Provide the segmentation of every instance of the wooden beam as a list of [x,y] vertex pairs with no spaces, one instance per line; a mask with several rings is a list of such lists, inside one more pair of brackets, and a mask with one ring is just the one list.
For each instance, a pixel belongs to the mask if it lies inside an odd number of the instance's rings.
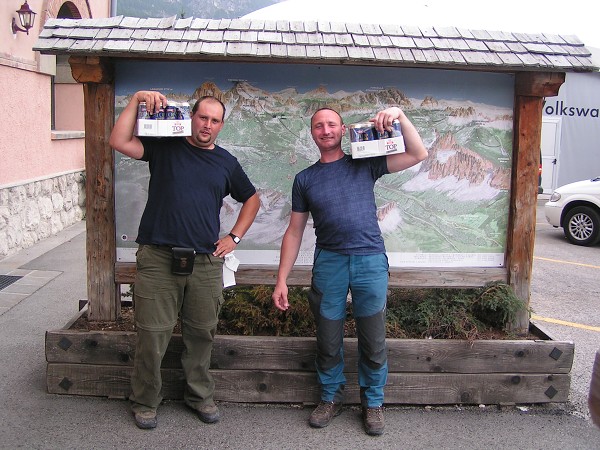
[[[549,403],[569,401],[570,374],[548,374],[538,373],[530,374],[508,373],[458,374],[436,373],[396,373],[389,373],[385,393],[385,404],[428,405],[463,404]],[[319,401],[320,391],[315,374],[310,372],[247,370],[217,370],[210,370],[216,382],[215,400],[241,403],[315,403]],[[47,392],[53,394],[100,396],[125,399],[130,395],[131,366],[103,366],[56,363],[48,363],[47,368]],[[165,399],[182,400],[185,385],[182,369],[162,369],[162,393]],[[357,373],[348,373],[345,394],[347,404],[360,404]]]
[[92,321],[115,321],[120,314],[120,295],[118,295],[114,275],[114,266],[116,259],[114,175],[114,154],[108,143],[114,120],[114,86],[109,84],[84,83],[85,124],[86,206],[86,245],[89,313],[88,318]]
[[[517,296],[529,304],[535,234],[537,203],[538,176],[541,148],[542,109],[544,97],[556,95],[560,86],[565,78],[563,73],[518,73],[515,79],[515,105],[513,154],[511,184],[510,217],[507,236],[506,267],[508,268],[509,282]],[[527,332],[529,319],[528,311],[523,311],[514,325],[517,332]]]
[[539,72],[523,72],[516,75],[515,94],[517,96],[550,97],[558,95],[560,86],[565,82],[566,74],[562,72],[543,73]]
[[[569,341],[564,342],[547,340],[479,340],[471,341],[455,339],[387,339],[389,372],[418,373],[538,373],[570,373],[574,355],[574,343]],[[216,335],[211,358],[211,368],[223,370],[254,370],[315,371],[316,339],[312,337],[255,336]],[[133,366],[137,336],[135,332],[59,330],[46,332],[46,362],[76,364]],[[184,346],[181,335],[173,334],[160,367],[167,369],[181,369],[181,356]],[[344,338],[344,355],[346,372],[357,372],[358,357],[357,338]]]
[[[454,287],[459,288],[481,287],[487,283],[496,281],[506,283],[508,279],[507,270],[503,268],[390,268],[389,287],[414,287],[428,288],[440,287],[445,288]],[[278,266],[272,265],[241,265],[236,273],[236,285],[275,285]],[[136,263],[116,262],[115,267],[115,283],[120,284],[133,284],[135,280]],[[295,266],[288,279],[288,286],[311,286],[311,272],[312,266]]]
[[101,58],[97,57],[70,56],[69,59],[72,75],[75,80],[80,83],[90,83],[107,84],[112,83],[114,75],[112,64]]

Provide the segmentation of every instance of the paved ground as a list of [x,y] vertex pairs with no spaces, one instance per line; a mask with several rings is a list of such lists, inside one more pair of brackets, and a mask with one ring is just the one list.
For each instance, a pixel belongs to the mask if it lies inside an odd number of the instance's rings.
[[[573,400],[565,404],[464,407],[393,407],[386,410],[387,427],[385,436],[374,438],[362,433],[358,409],[349,408],[326,429],[313,431],[306,423],[311,409],[295,405],[266,405],[220,404],[223,420],[215,425],[204,425],[179,402],[167,402],[159,409],[159,428],[151,431],[138,430],[133,424],[126,401],[98,398],[46,394],[45,381],[44,332],[62,327],[76,314],[79,300],[86,298],[85,223],[80,223],[29,249],[0,262],[0,273],[23,276],[15,283],[0,292],[0,449],[169,448],[294,449],[329,448],[482,449],[600,449],[600,430],[591,423],[584,400],[591,370],[590,357],[594,346],[598,347],[599,332],[547,323],[548,327],[562,340],[566,334],[573,334],[576,345],[576,362],[573,369]],[[536,299],[536,312],[544,317],[554,315],[553,302],[540,300],[547,293],[545,284],[556,286],[550,293],[561,300],[564,296],[562,281],[543,264],[551,264],[543,256],[535,261],[534,276],[541,270],[540,278],[550,277],[551,281],[532,289],[532,300]],[[599,296],[585,297],[590,309],[579,316],[570,315],[577,310],[571,300],[566,306],[565,318],[571,320],[588,318]],[[577,268],[597,283],[597,272],[588,264]],[[581,296],[575,281],[569,285],[574,296]],[[557,240],[554,229],[546,229],[549,239]],[[594,259],[600,254],[598,247],[587,253]],[[578,348],[584,348],[583,358],[579,358]],[[551,241],[549,248],[554,248],[557,242]]]
[[588,418],[587,398],[595,356],[600,347],[600,268],[600,244],[593,247],[583,247],[570,244],[564,236],[562,229],[554,228],[546,222],[541,201],[537,211],[536,232],[531,293],[531,304],[534,320],[545,328],[553,338],[565,341],[569,340],[575,342],[575,354],[571,377],[570,407],[574,414]]

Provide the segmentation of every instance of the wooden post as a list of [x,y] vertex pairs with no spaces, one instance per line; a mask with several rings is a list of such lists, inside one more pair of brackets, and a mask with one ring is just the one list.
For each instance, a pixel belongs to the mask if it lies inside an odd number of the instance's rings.
[[[543,98],[549,96],[556,96],[560,87],[565,81],[565,73],[549,73],[528,72],[515,74],[515,105],[513,163],[511,185],[510,216],[507,239],[506,264],[510,284],[518,297],[524,300],[529,305],[534,246],[537,202],[538,172],[540,160]],[[528,331],[529,315],[524,310],[514,325],[517,332],[524,333]]]
[[114,172],[114,154],[108,143],[114,120],[114,104],[115,100],[112,67],[99,58],[71,57],[69,61],[74,79],[84,84],[85,126],[86,205],[86,242],[88,293],[89,308],[87,317],[91,321],[114,321],[120,316],[120,297],[115,279],[114,269],[116,258]]

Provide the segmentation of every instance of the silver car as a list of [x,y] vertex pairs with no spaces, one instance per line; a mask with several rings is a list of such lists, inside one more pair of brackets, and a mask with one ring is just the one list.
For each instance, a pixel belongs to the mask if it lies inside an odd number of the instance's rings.
[[559,187],[553,193],[544,207],[545,215],[548,222],[555,227],[562,227],[565,237],[572,243],[576,245],[590,246],[600,242],[600,176],[593,179],[576,182]]

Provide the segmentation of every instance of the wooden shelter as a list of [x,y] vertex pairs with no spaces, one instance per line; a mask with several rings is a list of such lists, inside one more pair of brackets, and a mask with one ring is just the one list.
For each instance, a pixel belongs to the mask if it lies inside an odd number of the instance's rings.
[[[475,287],[493,281],[502,281],[511,285],[518,296],[528,302],[532,270],[543,99],[556,95],[565,78],[565,71],[594,71],[589,52],[576,36],[540,35],[448,28],[432,28],[342,23],[229,19],[213,20],[189,18],[142,19],[118,16],[105,19],[48,19],[34,49],[42,53],[68,55],[74,78],[84,85],[85,98],[88,295],[90,320],[116,320],[120,310],[119,285],[133,283],[135,263],[116,263],[115,237],[114,154],[108,143],[115,116],[114,63],[121,59],[155,61],[212,61],[372,66],[495,72],[514,74],[514,135],[508,236],[504,268],[430,268],[392,270],[390,286],[421,287]],[[274,284],[276,266],[241,266],[236,277],[239,284]],[[288,281],[292,285],[309,285],[310,268],[297,267]],[[524,313],[518,328],[528,329],[530,319]],[[572,356],[572,345],[557,352]],[[561,372],[571,363],[560,360]],[[541,368],[544,379],[553,369]],[[59,345],[61,340],[58,336],[53,345]],[[482,397],[472,394],[471,400]]]

